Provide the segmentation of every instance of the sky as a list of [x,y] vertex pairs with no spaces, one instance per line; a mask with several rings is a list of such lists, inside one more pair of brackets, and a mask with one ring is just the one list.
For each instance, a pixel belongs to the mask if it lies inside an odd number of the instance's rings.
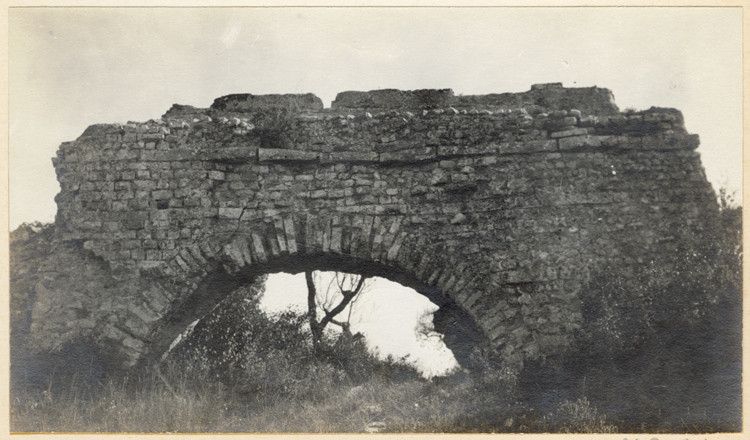
[[[439,308],[426,298],[415,291],[385,279],[376,277],[370,280],[354,304],[354,308],[350,321],[352,334],[359,332],[364,336],[367,346],[382,357],[390,355],[397,359],[404,358],[406,362],[416,366],[425,376],[442,375],[458,365],[452,353],[438,337],[422,338],[417,337],[416,328],[422,314],[434,312]],[[291,308],[301,313],[306,313],[307,289],[304,274],[293,274],[279,273],[270,275],[266,284],[266,289],[261,301],[261,308],[268,313],[280,312]],[[333,273],[329,272],[317,272],[319,279],[316,285],[317,292],[324,292]],[[347,308],[336,318],[339,320],[347,318]]]
[[[463,95],[529,91],[531,84],[560,82],[567,87],[604,87],[612,90],[619,108],[645,109],[654,106],[678,108],[684,113],[688,131],[701,135],[700,151],[708,177],[715,189],[724,186],[742,196],[742,33],[740,8],[390,8],[291,8],[11,8],[9,15],[9,117],[10,229],[28,221],[53,222],[56,209],[54,197],[59,190],[51,160],[61,142],[75,140],[90,124],[156,120],[175,103],[207,108],[217,97],[234,93],[315,93],[328,107],[338,92],[352,90],[450,88]],[[296,292],[291,279],[282,278],[276,292]]]

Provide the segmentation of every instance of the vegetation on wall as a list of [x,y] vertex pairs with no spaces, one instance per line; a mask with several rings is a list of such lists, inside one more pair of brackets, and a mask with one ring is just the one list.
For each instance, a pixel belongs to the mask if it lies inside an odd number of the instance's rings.
[[542,359],[526,367],[520,379],[520,391],[532,406],[543,407],[545,403],[585,396],[601,411],[611,417],[623,431],[667,431],[696,430],[736,431],[741,428],[742,243],[741,237],[742,211],[722,189],[720,193],[720,211],[714,228],[700,239],[694,238],[675,243],[675,250],[659,261],[647,261],[637,273],[625,273],[611,266],[595,275],[582,297],[583,326],[576,335],[576,346],[566,354],[552,359]]

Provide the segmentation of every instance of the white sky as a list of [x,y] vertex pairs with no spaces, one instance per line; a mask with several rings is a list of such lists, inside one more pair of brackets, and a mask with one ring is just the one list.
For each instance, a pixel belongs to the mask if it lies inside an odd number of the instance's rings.
[[[460,95],[527,91],[533,83],[561,82],[567,87],[601,86],[613,90],[619,108],[675,107],[684,113],[688,130],[701,135],[701,152],[710,182],[740,192],[742,185],[742,107],[741,8],[448,8],[196,8],[192,9],[84,8],[18,8],[10,9],[9,44],[10,228],[29,221],[53,221],[56,208],[53,198],[59,189],[51,162],[60,143],[76,139],[89,124],[148,120],[160,117],[174,103],[208,107],[215,98],[232,93],[316,93],[328,107],[338,92],[349,90],[451,88]],[[277,292],[306,292],[283,277],[279,286],[268,289]],[[409,313],[425,306],[416,302]]]
[[703,160],[711,182],[741,191],[741,127],[742,119],[741,8],[238,8],[150,9],[126,8],[14,8],[10,10],[10,228],[31,220],[53,221],[56,208],[52,198],[59,190],[50,160],[61,142],[73,140],[90,124],[148,120],[159,117],[174,103],[208,107],[216,97],[232,93],[272,93],[313,92],[329,106],[337,92],[346,90],[452,88],[458,95],[526,91],[533,83],[560,82],[569,87],[598,85],[613,90],[619,108],[676,107],[684,112],[688,130],[701,135]]
[[[416,365],[429,376],[446,372],[457,365],[451,352],[438,338],[417,339],[415,331],[419,318],[423,313],[436,311],[438,307],[416,291],[382,278],[374,278],[356,302],[351,318],[351,327],[352,333],[362,332],[369,347],[377,347],[378,352],[384,355],[390,354],[397,358],[408,356],[407,361]],[[266,284],[266,291],[261,301],[261,307],[269,313],[278,312],[291,308],[306,313],[307,289],[304,274],[295,274],[278,273],[270,275]],[[317,292],[323,292],[327,286],[332,272],[324,272],[316,286]],[[346,310],[339,315],[339,319],[347,316]]]

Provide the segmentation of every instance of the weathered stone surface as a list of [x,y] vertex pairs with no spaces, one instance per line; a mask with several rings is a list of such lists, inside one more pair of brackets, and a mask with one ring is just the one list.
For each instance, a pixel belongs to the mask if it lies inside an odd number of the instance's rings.
[[315,161],[319,158],[319,153],[305,151],[284,149],[278,149],[260,148],[258,151],[258,157],[260,162],[271,161]]
[[[695,149],[699,138],[686,133],[680,113],[667,108],[620,114],[606,88],[567,89],[556,84],[535,86],[529,92],[457,98],[449,90],[354,92],[340,93],[334,109],[323,110],[314,97],[233,95],[217,99],[211,109],[174,106],[161,121],[91,126],[76,141],[63,143],[53,161],[61,187],[54,233],[47,232],[53,254],[39,256],[36,272],[17,275],[13,285],[34,288],[29,340],[46,349],[88,335],[113,353],[127,367],[160,355],[176,335],[236,287],[264,273],[313,269],[350,271],[386,277],[417,289],[442,307],[446,332],[454,318],[512,363],[563,351],[582,319],[579,293],[592,274],[605,264],[636,272],[642,260],[659,259],[679,237],[700,235],[718,206]],[[284,112],[268,112],[274,105]]]
[[339,93],[332,104],[332,108],[386,108],[393,109],[426,108],[446,107],[450,106],[453,101],[453,91],[449,89],[437,90],[427,90],[405,91],[389,89],[365,92],[353,91]]
[[321,162],[326,163],[335,163],[358,162],[374,162],[379,160],[379,155],[374,152],[364,152],[350,151],[348,152],[340,152],[322,153],[320,157]]
[[[439,113],[448,112],[453,115],[470,113],[465,108],[474,109],[473,114],[478,114],[480,109],[487,111],[487,109],[504,110],[526,108],[538,110],[545,109],[575,109],[578,113],[574,115],[580,119],[582,112],[586,114],[612,115],[619,113],[611,91],[597,87],[583,88],[565,88],[559,83],[533,85],[529,92],[481,95],[455,96],[451,89],[403,91],[391,89],[362,92],[343,92],[338,94],[332,105],[332,109],[438,109]],[[573,116],[569,125],[575,125],[577,119]]]
[[297,111],[310,110],[314,111],[323,109],[323,103],[318,97],[310,93],[305,94],[263,95],[241,94],[235,94],[217,98],[210,108],[218,110],[225,111],[247,112],[280,108],[286,110]]
[[433,147],[425,147],[421,148],[418,148],[393,152],[385,152],[380,154],[379,159],[380,162],[411,162],[434,159],[436,158],[436,149]]
[[548,109],[565,110],[576,109],[585,114],[611,115],[619,112],[614,100],[614,96],[610,90],[596,87],[580,88],[565,88],[559,83],[531,85],[531,91],[520,93],[510,93],[475,96],[459,96],[453,106],[488,106],[504,108],[523,108],[532,109],[539,113]]
[[439,157],[454,156],[493,155],[498,151],[498,146],[494,144],[489,144],[485,145],[469,145],[465,146],[461,145],[443,146],[438,146],[437,154]]
[[578,148],[591,147],[598,147],[602,146],[603,137],[597,136],[581,135],[579,136],[563,137],[558,140],[558,146],[560,151],[570,150]]
[[561,138],[573,136],[577,136],[586,135],[588,130],[584,128],[573,128],[573,129],[557,132],[551,133],[550,136],[552,138]]

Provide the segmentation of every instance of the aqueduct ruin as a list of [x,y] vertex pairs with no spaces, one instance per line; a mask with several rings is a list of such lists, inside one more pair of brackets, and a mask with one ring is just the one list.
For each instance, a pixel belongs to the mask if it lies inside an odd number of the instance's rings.
[[312,269],[335,270],[382,276],[414,288],[443,307],[450,319],[443,319],[443,332],[459,322],[479,333],[499,355],[515,363],[565,349],[582,318],[579,295],[590,276],[606,263],[626,273],[675,249],[684,236],[700,234],[718,206],[697,154],[698,137],[687,133],[680,113],[672,108],[620,113],[608,89],[534,85],[529,92],[457,97],[449,90],[343,92],[327,110],[315,95],[232,95],[220,98],[208,109],[174,105],[159,121],[91,126],[76,141],[63,143],[53,161],[61,187],[50,251],[27,276],[34,292],[29,341],[47,351],[78,338],[90,338],[126,369],[159,356],[188,324],[207,312],[233,289],[261,274]]

